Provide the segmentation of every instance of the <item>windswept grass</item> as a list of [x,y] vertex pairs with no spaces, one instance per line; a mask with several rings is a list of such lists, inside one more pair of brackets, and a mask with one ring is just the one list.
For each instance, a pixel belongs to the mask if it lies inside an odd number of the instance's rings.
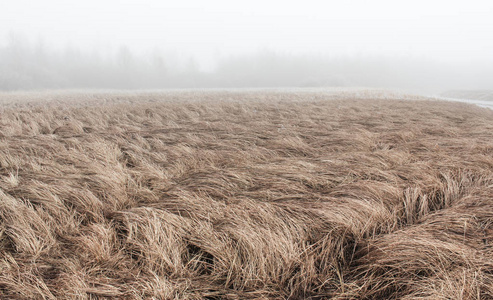
[[458,103],[390,99],[370,93],[331,95],[318,92],[190,92],[162,94],[80,94],[2,95],[0,125],[0,299],[99,299],[105,297],[127,299],[246,299],[250,298],[295,299],[309,298],[360,299],[493,299],[493,111]]

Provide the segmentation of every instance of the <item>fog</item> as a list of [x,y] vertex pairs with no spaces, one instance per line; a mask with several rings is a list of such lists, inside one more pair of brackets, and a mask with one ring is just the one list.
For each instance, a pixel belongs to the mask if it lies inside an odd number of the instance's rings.
[[407,89],[420,91],[442,91],[452,89],[493,89],[493,1],[408,1],[404,3],[386,0],[366,1],[362,0],[344,1],[250,1],[236,5],[233,1],[211,0],[159,1],[155,0],[87,1],[48,0],[40,1],[17,0],[13,1],[0,1],[0,90],[91,88],[98,89],[224,88],[257,87],[315,87],[350,86]]

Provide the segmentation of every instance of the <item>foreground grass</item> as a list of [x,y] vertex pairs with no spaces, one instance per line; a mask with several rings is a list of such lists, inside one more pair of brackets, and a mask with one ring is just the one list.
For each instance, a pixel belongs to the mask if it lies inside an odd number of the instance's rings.
[[459,103],[365,99],[329,96],[318,93],[236,93],[218,92],[130,95],[61,95],[45,100],[38,96],[20,103],[4,101],[0,122],[0,298],[26,299],[97,299],[107,297],[127,299],[199,299],[292,298],[379,299],[384,298],[493,299],[493,112]]

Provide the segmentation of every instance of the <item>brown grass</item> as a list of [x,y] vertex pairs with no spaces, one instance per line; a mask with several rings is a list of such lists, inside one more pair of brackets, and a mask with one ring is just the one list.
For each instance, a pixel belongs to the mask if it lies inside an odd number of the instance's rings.
[[378,99],[374,94],[338,96],[321,93],[243,92],[180,92],[164,94],[78,94],[2,95],[0,123],[0,298],[31,299],[99,299],[105,297],[127,299],[245,299],[249,298],[292,299],[310,298],[361,299],[493,299],[493,111],[457,103]]

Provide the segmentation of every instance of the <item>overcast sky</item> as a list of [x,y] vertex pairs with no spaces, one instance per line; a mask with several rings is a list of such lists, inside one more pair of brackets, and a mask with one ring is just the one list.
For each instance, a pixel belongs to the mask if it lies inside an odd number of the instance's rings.
[[428,0],[403,1],[387,0],[318,1],[314,0],[288,1],[251,0],[247,1],[201,0],[162,1],[156,0],[121,0],[117,1],[91,0],[78,1],[66,0],[0,0],[0,39],[6,40],[10,32],[22,34],[32,40],[43,39],[47,46],[61,48],[70,45],[87,49],[99,49],[106,51],[125,45],[137,52],[149,51],[156,47],[163,50],[196,55],[201,63],[207,64],[215,58],[267,49],[286,53],[321,54],[331,56],[360,55],[408,56],[446,61],[493,60],[493,0],[448,1]]

